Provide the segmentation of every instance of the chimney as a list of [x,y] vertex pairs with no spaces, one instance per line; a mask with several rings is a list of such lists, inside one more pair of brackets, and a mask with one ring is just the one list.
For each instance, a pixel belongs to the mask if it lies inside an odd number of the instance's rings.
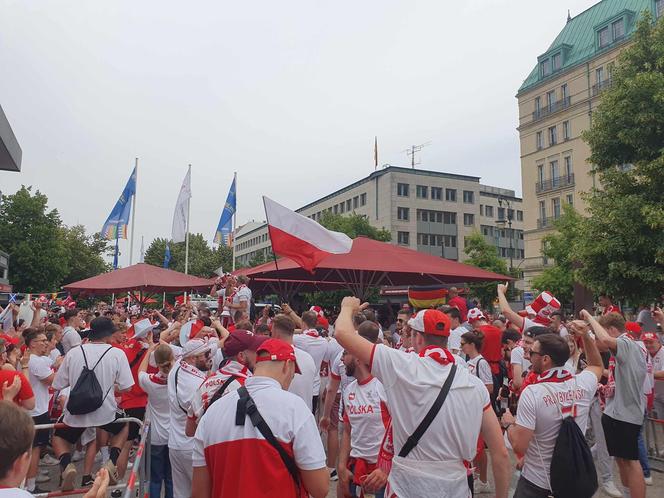
[[569,9],[568,8],[568,12],[567,21],[565,22],[569,23],[572,19],[571,14]]

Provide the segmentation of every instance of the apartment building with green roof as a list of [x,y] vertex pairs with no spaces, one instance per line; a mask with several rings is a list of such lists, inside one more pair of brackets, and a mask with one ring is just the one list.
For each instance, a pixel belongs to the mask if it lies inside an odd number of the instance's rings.
[[612,72],[619,54],[629,44],[638,20],[644,11],[650,11],[656,19],[664,15],[664,0],[602,0],[578,15],[568,16],[566,24],[548,48],[537,56],[535,66],[518,90],[519,127],[524,220],[525,259],[522,266],[526,287],[550,263],[541,253],[543,236],[552,231],[555,219],[559,217],[565,204],[571,204],[584,213],[585,207],[581,193],[590,189],[596,181],[587,162],[590,152],[588,145],[581,139],[581,133],[590,127],[593,110],[597,107],[601,93],[612,84]]

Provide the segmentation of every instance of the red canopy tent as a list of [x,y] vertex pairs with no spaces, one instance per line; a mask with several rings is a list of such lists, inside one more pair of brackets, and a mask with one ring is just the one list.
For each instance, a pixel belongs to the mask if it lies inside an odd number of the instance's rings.
[[212,285],[209,279],[201,278],[143,263],[140,263],[66,285],[64,289],[74,294],[91,295],[103,295],[126,292],[138,292],[143,296],[162,292],[201,291],[208,291]]
[[350,289],[356,296],[363,297],[370,287],[405,285],[429,285],[449,283],[514,280],[510,277],[491,272],[472,266],[398,246],[364,237],[354,239],[351,251],[346,254],[333,254],[324,259],[312,273],[303,269],[290,259],[284,258],[249,269],[238,270],[235,274],[248,276],[258,284],[264,285],[269,282],[276,284],[286,281],[337,284],[342,288]]

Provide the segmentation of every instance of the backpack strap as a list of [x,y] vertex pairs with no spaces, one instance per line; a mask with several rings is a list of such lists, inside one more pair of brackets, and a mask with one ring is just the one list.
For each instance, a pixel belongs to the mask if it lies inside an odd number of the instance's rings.
[[139,352],[129,365],[131,370],[132,369],[133,369],[135,365],[139,363],[143,358],[147,350],[148,349],[142,348],[141,352]]
[[175,398],[178,405],[181,410],[186,414],[188,414],[187,410],[183,408],[181,404],[180,403],[177,390],[178,390],[178,380],[179,374],[181,367],[179,364],[178,367],[175,373]]
[[434,419],[439,412],[449,392],[457,369],[457,365],[453,363],[447,378],[441,388],[440,392],[423,420],[407,440],[398,455],[400,457],[406,457],[419,442],[419,441]]
[[[103,358],[113,347],[112,346],[108,346],[110,347],[103,353],[95,364],[92,369],[94,371]],[[85,353],[83,352],[84,359],[87,367],[87,360],[85,356]],[[81,350],[84,351],[82,345],[81,346]]]
[[233,381],[237,379],[237,377],[232,375],[216,390],[205,409],[205,413],[210,407],[210,406],[222,397],[226,390]]
[[258,410],[254,401],[249,394],[245,386],[238,388],[239,399],[237,404],[236,419],[236,425],[244,426],[246,415],[249,415],[252,424],[256,427],[266,440],[278,453],[281,459],[295,483],[297,497],[299,494],[300,484],[299,473],[294,458],[290,456],[276,438]]

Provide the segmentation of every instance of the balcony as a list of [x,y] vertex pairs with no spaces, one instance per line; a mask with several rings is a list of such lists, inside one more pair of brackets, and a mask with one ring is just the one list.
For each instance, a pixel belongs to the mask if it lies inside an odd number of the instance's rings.
[[574,174],[570,174],[565,176],[557,177],[539,182],[536,183],[536,193],[541,193],[572,186],[575,185]]
[[533,113],[533,122],[544,118],[561,110],[565,109],[569,107],[571,103],[571,97],[568,96],[561,100],[551,103],[551,104],[536,110]]
[[553,228],[554,226],[555,221],[559,219],[560,215],[555,217],[538,218],[537,223],[537,229]]
[[612,86],[613,82],[614,81],[610,78],[603,81],[599,82],[592,86],[592,95],[595,96],[599,95],[601,92],[608,88]]

